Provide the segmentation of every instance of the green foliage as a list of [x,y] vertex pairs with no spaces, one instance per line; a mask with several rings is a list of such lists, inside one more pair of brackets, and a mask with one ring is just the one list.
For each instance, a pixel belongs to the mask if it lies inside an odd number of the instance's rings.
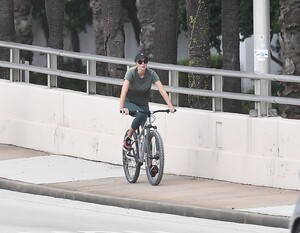
[[249,114],[249,113],[251,109],[255,109],[255,102],[251,101],[246,101],[242,100],[241,102],[242,108],[242,114]]
[[[221,32],[221,0],[210,0],[209,3],[210,13],[209,17],[210,23],[210,35],[211,33],[210,40],[210,47],[216,49],[219,54],[221,51],[221,42],[220,38]],[[178,3],[178,19],[179,25],[178,25],[180,34],[183,31],[188,31],[186,9],[185,0],[179,0]],[[189,19],[193,20],[193,17]]]
[[38,18],[42,17],[46,15],[45,8],[45,0],[31,0],[32,8],[32,14],[33,18]]
[[245,0],[241,0],[240,5],[240,32],[242,36],[242,41],[249,37],[251,37],[253,34],[253,1]]
[[211,66],[212,68],[221,69],[223,68],[223,55],[219,54],[215,54],[217,55],[211,55]]
[[[211,56],[211,67],[213,68],[222,69],[223,61],[223,56],[218,54]],[[189,86],[188,73],[184,73],[180,72],[179,75],[179,86],[182,87],[187,87]],[[185,107],[189,107],[188,97],[187,95],[179,94],[179,102],[180,106]],[[183,59],[185,60],[178,61],[178,65],[189,66],[189,59]]]
[[211,0],[210,2],[209,0],[210,14],[210,18],[209,16],[211,32],[210,39],[210,47],[216,49],[218,53],[221,53],[221,41],[220,37],[221,33],[221,8],[222,4],[221,0]]
[[82,31],[86,31],[86,25],[90,25],[92,22],[92,11],[89,5],[89,0],[65,0],[65,12],[67,16],[66,18],[65,16],[65,27],[68,29],[76,29],[78,32]]
[[30,83],[39,85],[43,85],[46,86],[47,84],[47,76],[46,74],[36,73],[30,73]]
[[178,31],[179,35],[182,31],[186,31],[188,30],[187,27],[187,23],[186,16],[187,18],[186,11],[185,0],[179,0],[178,3]]
[[[65,17],[65,27],[68,29],[74,29],[78,31],[78,32],[87,30],[86,29],[86,25],[90,25],[92,22],[92,13],[91,9],[89,5],[89,0],[64,0],[65,2],[65,12],[67,17]],[[32,6],[32,14],[34,18],[45,18],[46,16],[45,5],[45,0],[31,0]]]
[[[62,79],[62,88],[64,88],[76,91],[86,92],[86,81],[82,80],[72,79],[59,77]],[[80,67],[74,67],[74,64],[71,59],[69,60],[64,62],[64,70],[73,72],[82,73],[86,73],[86,66],[81,65]]]
[[[244,40],[249,37],[253,35],[253,1],[245,0],[241,0],[240,5],[240,31],[242,36],[242,40]],[[279,0],[271,0],[270,3],[270,20],[271,34],[274,34],[279,32],[280,30],[278,22],[278,18],[280,13],[280,9]]]
[[[241,100],[242,109],[241,112],[243,114],[249,114],[249,112],[250,110],[255,108],[255,102],[251,101]],[[252,88],[248,90],[245,94],[254,94],[254,89]]]
[[[250,110],[255,108],[255,102],[251,101],[244,101],[243,99],[242,104],[242,113],[244,114],[248,114]],[[279,82],[273,81],[271,83],[271,96],[277,96],[277,92],[281,89],[280,88]],[[276,109],[278,113],[279,111],[279,104],[272,104],[272,109]],[[247,94],[254,94],[254,89],[252,88],[245,93]]]
[[[57,78],[61,80],[61,85],[63,85],[59,88],[63,88],[76,91],[86,92],[86,81],[82,80],[71,79],[62,77]],[[47,85],[47,75],[45,74],[35,73],[31,73],[30,76],[30,83],[40,85]],[[86,71],[86,66],[74,67],[72,60],[71,60],[64,62],[64,70],[69,71],[83,73],[87,72]]]
[[274,96],[278,96],[278,92],[280,92],[282,87],[281,88],[280,82],[276,81],[271,81],[271,95]]
[[[182,87],[188,87],[188,73],[184,73],[180,72],[179,75],[179,86]],[[182,107],[189,107],[188,96],[183,94],[179,94],[179,105]],[[189,66],[189,60],[187,59],[183,59],[185,60],[178,61],[178,65]]]
[[[211,33],[210,44],[211,48],[215,48],[219,54],[221,51],[221,41],[220,37],[222,33],[221,30],[221,22],[222,4],[222,0],[209,0],[210,14],[210,23]],[[240,0],[240,33],[242,37],[241,39],[242,41],[249,37],[253,36],[253,1],[245,0]],[[271,34],[278,33],[280,30],[278,22],[278,19],[280,12],[279,0],[270,0],[270,20]],[[276,48],[273,48],[275,51],[279,49],[277,45]]]
[[189,65],[189,60],[187,59],[182,60],[178,61],[178,65],[187,66]]
[[279,0],[271,0],[270,3],[270,19],[271,33],[275,34],[280,32],[280,27],[278,21],[278,20],[280,13],[280,7]]

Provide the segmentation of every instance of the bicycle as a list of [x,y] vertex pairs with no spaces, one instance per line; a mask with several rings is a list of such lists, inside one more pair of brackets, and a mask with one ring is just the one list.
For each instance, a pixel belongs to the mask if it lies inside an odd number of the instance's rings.
[[[168,113],[171,111],[168,109],[164,110],[159,110],[147,112],[141,111],[129,111],[130,114],[142,113],[147,115],[147,119],[145,125],[136,130],[133,135],[132,149],[129,151],[123,148],[123,154],[122,152],[123,162],[123,167],[126,179],[130,183],[134,183],[138,180],[140,173],[141,166],[145,163],[145,168],[148,180],[151,185],[158,185],[161,181],[163,176],[164,164],[165,161],[163,141],[158,131],[157,132],[157,127],[152,124],[156,119],[154,115],[159,112],[164,112]],[[125,134],[124,139],[127,135],[128,129]]]

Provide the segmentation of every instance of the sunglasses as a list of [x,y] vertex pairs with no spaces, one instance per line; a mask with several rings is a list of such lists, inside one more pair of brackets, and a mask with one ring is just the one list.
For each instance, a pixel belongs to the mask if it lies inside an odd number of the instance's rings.
[[148,60],[144,59],[146,60],[138,60],[137,63],[139,64],[143,64],[141,63],[147,64],[148,62]]

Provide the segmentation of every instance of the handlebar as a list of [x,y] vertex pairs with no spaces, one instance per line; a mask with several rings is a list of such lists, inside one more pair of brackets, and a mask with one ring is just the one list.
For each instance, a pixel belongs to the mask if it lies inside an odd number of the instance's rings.
[[[129,111],[129,114],[133,114],[140,113],[148,115],[154,114],[159,112],[163,112],[170,113],[170,110],[168,109],[160,109],[162,110],[148,111],[150,112],[137,110],[135,111]],[[174,114],[177,110],[175,108]],[[121,111],[120,109],[120,113],[124,113]]]

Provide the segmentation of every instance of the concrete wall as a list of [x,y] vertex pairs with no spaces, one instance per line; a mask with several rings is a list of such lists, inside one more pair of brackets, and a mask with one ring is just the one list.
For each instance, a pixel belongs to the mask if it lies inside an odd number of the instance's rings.
[[[169,173],[224,180],[240,183],[291,189],[300,189],[300,183],[298,177],[300,166],[300,121],[277,118],[251,118],[246,115],[219,113],[207,111],[179,108],[177,114],[163,114],[157,115],[156,123],[165,143],[166,162],[165,171]],[[13,83],[0,79],[0,142],[50,152],[117,164],[121,164],[121,154],[122,138],[125,131],[133,118],[119,114],[119,98],[88,95],[83,93],[54,89],[20,83]],[[151,104],[152,109],[167,107],[161,105]]]

